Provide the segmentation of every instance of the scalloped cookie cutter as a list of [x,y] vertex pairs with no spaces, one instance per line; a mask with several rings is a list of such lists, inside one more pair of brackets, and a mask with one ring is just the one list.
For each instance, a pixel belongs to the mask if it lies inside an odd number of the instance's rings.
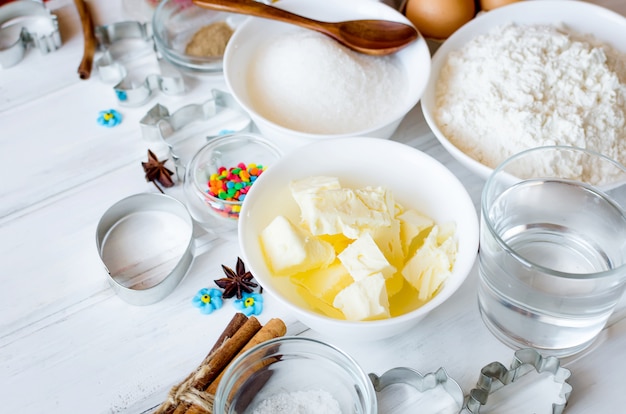
[[61,48],[62,43],[57,18],[40,2],[28,0],[22,0],[8,3],[0,7],[0,68],[8,68],[14,66],[22,60],[29,46],[37,48],[43,55]]
[[[99,48],[103,52],[101,57],[95,61],[94,65],[98,70],[101,80],[106,83],[117,82],[113,87],[117,99],[120,104],[126,106],[139,106],[148,100],[154,91],[158,90],[169,95],[179,95],[185,92],[185,86],[184,79],[181,73],[156,53],[150,24],[136,21],[126,21],[95,27],[95,34]],[[153,73],[146,76],[142,82],[136,83],[129,79],[129,72],[125,63],[151,54],[156,60],[160,73]],[[115,45],[122,42],[130,42],[135,47],[127,47],[123,53],[113,52]]]
[[559,396],[559,400],[552,405],[552,414],[562,414],[573,388],[566,381],[571,375],[571,371],[560,366],[560,361],[556,356],[544,357],[536,349],[523,349],[515,352],[515,357],[509,369],[498,362],[491,363],[482,368],[476,387],[469,392],[467,402],[461,414],[478,414],[482,406],[486,404],[490,394],[501,388],[514,382],[521,377],[534,370],[538,373],[546,372],[552,374],[556,383],[562,384]]

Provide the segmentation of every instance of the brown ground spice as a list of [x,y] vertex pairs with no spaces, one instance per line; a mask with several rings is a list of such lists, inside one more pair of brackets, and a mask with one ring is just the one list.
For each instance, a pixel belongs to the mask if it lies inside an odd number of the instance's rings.
[[217,57],[222,56],[228,42],[234,31],[226,22],[216,22],[200,28],[193,36],[191,40],[186,46],[185,53],[192,56],[203,57]]

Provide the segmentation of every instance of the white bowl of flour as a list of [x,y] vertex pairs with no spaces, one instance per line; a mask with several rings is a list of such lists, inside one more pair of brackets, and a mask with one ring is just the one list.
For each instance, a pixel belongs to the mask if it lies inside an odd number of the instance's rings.
[[626,45],[620,40],[626,38],[626,18],[599,6],[579,1],[548,0],[519,2],[481,14],[446,40],[432,57],[432,75],[421,101],[424,116],[434,134],[451,155],[473,172],[486,178],[497,165],[513,154],[529,148],[547,145],[566,145],[593,149],[626,165]]
[[[390,138],[402,119],[418,102],[427,84],[430,73],[430,54],[425,40],[421,37],[397,53],[387,56],[370,56],[351,51],[325,35],[288,24],[260,18],[250,18],[239,27],[229,42],[224,57],[224,73],[226,84],[236,100],[250,115],[262,134],[286,151],[321,139],[357,136]],[[382,3],[358,0],[318,0],[314,1],[282,0],[273,5],[320,21],[335,21],[359,19],[384,19],[411,24],[400,12]]]

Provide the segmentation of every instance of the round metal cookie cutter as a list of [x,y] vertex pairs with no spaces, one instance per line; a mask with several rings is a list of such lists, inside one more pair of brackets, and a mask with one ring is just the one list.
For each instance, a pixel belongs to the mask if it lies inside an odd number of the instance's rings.
[[159,301],[169,295],[185,276],[190,268],[195,255],[199,254],[201,249],[205,251],[217,237],[212,234],[194,239],[194,222],[185,205],[173,197],[164,194],[150,193],[140,193],[125,198],[112,205],[102,216],[97,226],[96,241],[98,252],[108,274],[108,281],[115,293],[123,300],[134,305],[148,305]]

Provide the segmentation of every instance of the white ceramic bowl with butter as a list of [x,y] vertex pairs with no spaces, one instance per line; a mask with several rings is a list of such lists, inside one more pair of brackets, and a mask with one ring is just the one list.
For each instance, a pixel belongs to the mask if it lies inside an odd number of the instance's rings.
[[[339,138],[320,141],[296,149],[285,155],[264,172],[255,183],[245,200],[240,214],[238,232],[240,247],[245,262],[257,281],[261,284],[266,292],[279,300],[304,324],[326,336],[369,341],[392,336],[411,329],[432,310],[443,305],[460,287],[470,272],[477,256],[478,246],[478,222],[476,209],[464,186],[446,167],[425,153],[401,143],[373,138]],[[439,292],[426,304],[408,313],[391,318],[373,321],[348,321],[328,317],[312,309],[296,291],[295,285],[284,282],[284,278],[274,276],[266,263],[260,242],[261,231],[278,215],[283,215],[297,223],[300,210],[290,194],[289,185],[291,181],[319,175],[338,177],[343,187],[360,188],[367,186],[380,186],[391,191],[396,201],[404,207],[415,209],[430,217],[437,223],[455,222],[458,240],[457,257],[451,274]]]
[[509,23],[563,25],[567,28],[581,34],[589,34],[621,51],[626,53],[626,47],[621,40],[626,36],[626,18],[603,7],[581,1],[545,0],[543,1],[521,1],[480,14],[449,37],[437,50],[432,57],[431,77],[421,100],[421,106],[426,121],[438,140],[452,156],[471,171],[483,178],[487,178],[495,166],[486,165],[473,158],[456,146],[442,130],[436,120],[436,87],[442,69],[450,53],[455,50],[462,49],[470,40],[499,26]]
[[[293,127],[287,127],[283,117],[268,117],[261,115],[261,111],[252,94],[248,79],[252,68],[258,61],[257,53],[269,44],[291,36],[294,30],[303,30],[292,25],[271,20],[252,17],[239,26],[229,42],[224,55],[224,76],[228,88],[236,100],[250,115],[262,134],[274,142],[285,151],[317,140],[353,136],[366,136],[389,139],[404,117],[418,102],[426,86],[430,73],[430,53],[425,40],[421,37],[394,55],[404,72],[401,82],[401,94],[393,103],[393,108],[385,114],[385,118],[378,120],[371,125],[360,125],[349,131],[335,132],[330,130],[323,133],[304,132]],[[273,4],[273,6],[322,21],[335,21],[359,19],[382,19],[402,22],[411,25],[410,21],[398,11],[386,4],[375,1],[351,0],[318,0],[312,1],[282,0]],[[293,87],[293,94],[301,93],[302,88]],[[353,96],[354,102],[359,102],[360,96]],[[374,105],[375,102],[362,102],[363,105]],[[337,67],[337,73],[344,68]],[[280,62],[276,62],[276,67],[280,67]],[[303,75],[303,83],[308,82]]]

